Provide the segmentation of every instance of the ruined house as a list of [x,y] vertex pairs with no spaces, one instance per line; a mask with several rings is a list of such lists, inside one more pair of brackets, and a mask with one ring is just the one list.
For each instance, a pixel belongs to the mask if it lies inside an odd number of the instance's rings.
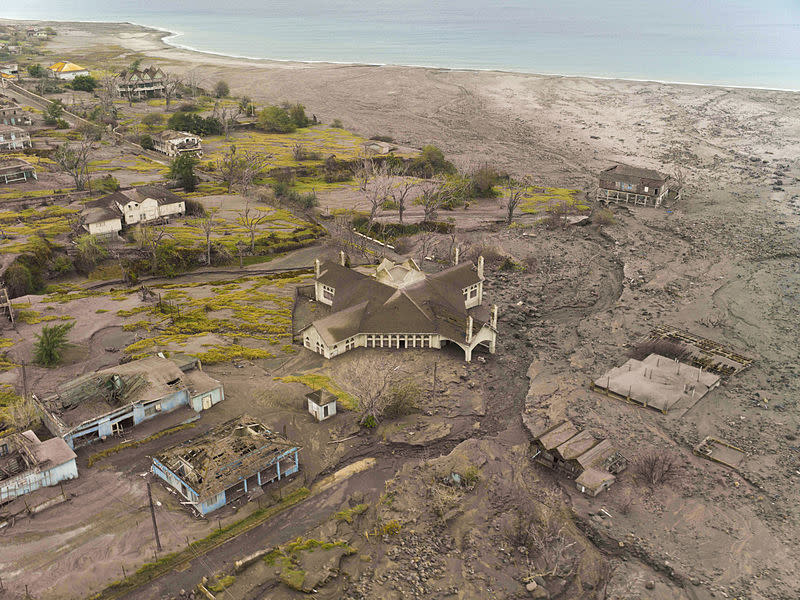
[[171,157],[175,157],[184,154],[190,154],[199,157],[203,155],[201,138],[191,133],[172,130],[165,130],[152,136],[154,150]]
[[599,175],[599,182],[596,198],[606,203],[612,202],[618,204],[622,203],[649,206],[660,206],[666,201],[680,200],[681,190],[679,183],[669,176],[652,169],[647,169],[624,165],[616,165],[602,171]]
[[299,448],[281,435],[272,431],[246,414],[222,424],[203,435],[167,449],[153,458],[152,473],[163,480],[185,499],[187,504],[201,514],[205,515],[247,495],[252,497],[261,493],[261,487],[299,472]]
[[77,478],[76,453],[59,437],[41,442],[34,432],[29,430],[21,433],[13,433],[0,439],[0,504],[10,501],[17,497],[31,492],[42,487],[57,485],[60,481]]
[[30,126],[32,123],[30,113],[14,102],[4,100],[0,99],[0,125],[21,126]]
[[36,180],[37,178],[36,171],[33,165],[22,159],[16,158],[0,158],[0,184],[7,184],[27,181],[31,179]]
[[343,253],[339,262],[315,262],[315,301],[330,307],[330,314],[314,321],[299,331],[304,347],[329,359],[355,348],[441,348],[448,344],[454,344],[463,350],[467,362],[471,361],[473,351],[481,345],[491,353],[495,352],[497,332],[497,305],[490,310],[483,305],[484,260],[480,256],[476,265],[465,262],[433,274],[425,274],[411,258],[399,264],[385,258],[371,275],[344,266]]
[[73,449],[113,435],[119,435],[142,422],[184,407],[189,407],[197,412],[208,409],[224,399],[222,384],[203,373],[196,358],[176,356],[170,359],[159,356],[152,356],[88,374],[61,385],[55,393],[41,399],[33,396],[44,423],[52,434],[63,439]]
[[135,69],[123,70],[116,79],[116,83],[117,93],[121,96],[127,98],[138,99],[152,97],[158,97],[163,96],[165,75],[163,71],[158,67],[152,66],[142,69]]
[[559,470],[575,481],[578,490],[591,496],[595,496],[612,485],[616,479],[615,475],[626,468],[627,462],[608,439],[597,439],[588,431],[579,429],[570,420],[563,420],[554,425],[538,425],[532,429],[528,427],[534,437],[534,460],[549,468]]
[[123,225],[166,220],[173,216],[182,216],[185,212],[185,200],[162,186],[154,185],[146,185],[124,190],[120,190],[86,203],[82,211],[82,225],[90,234],[97,235],[115,234],[122,230]]
[[0,152],[10,152],[22,150],[26,148],[31,148],[32,144],[30,136],[26,131],[16,126],[6,125],[0,124]]

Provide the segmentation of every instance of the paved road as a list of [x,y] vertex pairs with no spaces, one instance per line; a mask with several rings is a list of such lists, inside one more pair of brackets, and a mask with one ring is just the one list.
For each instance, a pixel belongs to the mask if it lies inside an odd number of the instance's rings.
[[128,600],[157,600],[177,594],[181,589],[192,590],[204,576],[209,576],[222,570],[230,572],[235,561],[261,550],[285,543],[302,535],[326,521],[347,502],[347,497],[356,490],[368,496],[378,496],[385,488],[385,482],[394,475],[396,468],[392,461],[384,460],[371,469],[358,473],[318,494],[310,497],[227,543],[192,561],[188,567],[182,566],[180,571],[172,571],[121,598]]

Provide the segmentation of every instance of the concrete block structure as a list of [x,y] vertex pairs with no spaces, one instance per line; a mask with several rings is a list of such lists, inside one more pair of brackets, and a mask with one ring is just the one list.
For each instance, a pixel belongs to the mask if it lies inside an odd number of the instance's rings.
[[168,449],[154,457],[151,472],[171,487],[195,510],[202,515],[206,515],[242,497],[258,495],[262,492],[261,487],[299,472],[299,447],[246,414],[226,422],[203,435]]
[[23,159],[15,158],[0,158],[0,184],[7,184],[23,182],[30,180],[37,180],[35,167]]
[[306,395],[308,410],[319,422],[335,415],[337,411],[337,397],[333,394],[326,390],[322,389],[311,392]]

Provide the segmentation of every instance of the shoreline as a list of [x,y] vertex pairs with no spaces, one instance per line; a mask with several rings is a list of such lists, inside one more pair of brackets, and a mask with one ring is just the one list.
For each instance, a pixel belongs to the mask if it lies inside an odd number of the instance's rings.
[[158,35],[153,36],[165,47],[203,55],[249,61],[317,66],[322,65],[371,67],[383,67],[421,69],[468,73],[491,73],[549,78],[582,79],[601,81],[618,81],[632,83],[738,90],[753,90],[773,92],[794,93],[800,92],[800,88],[785,88],[731,84],[676,81],[650,78],[637,78],[614,76],[537,72],[498,68],[460,67],[391,63],[301,59],[261,57],[233,54],[211,50],[206,50],[173,41],[186,33],[158,26],[139,23],[134,21],[50,20],[0,18],[0,22],[19,22],[69,24],[77,25],[94,24],[111,26],[130,25]]

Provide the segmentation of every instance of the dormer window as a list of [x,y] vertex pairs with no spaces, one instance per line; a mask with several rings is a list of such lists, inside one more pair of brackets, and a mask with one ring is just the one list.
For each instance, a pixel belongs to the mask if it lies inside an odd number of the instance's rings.
[[334,297],[335,293],[335,289],[332,287],[326,285],[322,285],[323,297],[324,299],[332,301]]

